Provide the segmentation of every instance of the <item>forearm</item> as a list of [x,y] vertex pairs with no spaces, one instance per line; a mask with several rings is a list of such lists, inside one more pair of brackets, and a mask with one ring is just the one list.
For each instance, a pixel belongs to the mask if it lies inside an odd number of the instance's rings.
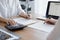
[[27,14],[26,14],[22,12],[22,13],[19,14],[20,17],[26,18],[27,16]]
[[7,19],[0,17],[0,22],[2,22],[7,23]]

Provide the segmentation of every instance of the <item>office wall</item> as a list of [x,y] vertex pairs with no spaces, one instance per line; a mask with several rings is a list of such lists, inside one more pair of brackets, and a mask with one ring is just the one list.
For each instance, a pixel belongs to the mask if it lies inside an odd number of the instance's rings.
[[57,0],[35,0],[35,17],[40,17],[45,16],[46,12],[47,6],[48,1],[59,1]]

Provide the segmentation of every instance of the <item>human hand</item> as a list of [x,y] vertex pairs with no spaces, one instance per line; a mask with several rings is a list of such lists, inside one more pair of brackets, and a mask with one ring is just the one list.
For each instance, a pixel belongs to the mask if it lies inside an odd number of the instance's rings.
[[8,19],[8,23],[11,25],[15,25],[16,23],[14,20]]
[[30,15],[29,13],[27,16],[26,14],[26,19],[31,19],[32,17],[31,13]]
[[19,16],[24,18],[27,19],[31,19],[32,17],[32,15],[28,14],[30,15],[21,13]]
[[45,21],[45,23],[54,25],[56,21],[51,19],[48,19],[48,17]]

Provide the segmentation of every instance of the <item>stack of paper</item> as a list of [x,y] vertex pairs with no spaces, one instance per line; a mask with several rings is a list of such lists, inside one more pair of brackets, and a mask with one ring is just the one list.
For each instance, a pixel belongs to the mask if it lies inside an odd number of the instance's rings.
[[24,25],[34,24],[33,23],[37,22],[37,21],[30,19],[18,18],[12,19],[16,22]]

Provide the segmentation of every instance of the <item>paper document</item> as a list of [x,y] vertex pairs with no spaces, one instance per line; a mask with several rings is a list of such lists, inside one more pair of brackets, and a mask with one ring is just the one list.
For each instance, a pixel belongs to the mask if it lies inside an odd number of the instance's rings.
[[37,21],[30,19],[18,18],[12,19],[16,22],[24,25],[34,24],[33,23],[37,22]]
[[44,32],[48,32],[49,33],[54,29],[54,25],[44,24],[44,21],[39,21],[41,22],[38,22],[34,24],[29,26],[29,27],[33,28],[44,31]]

